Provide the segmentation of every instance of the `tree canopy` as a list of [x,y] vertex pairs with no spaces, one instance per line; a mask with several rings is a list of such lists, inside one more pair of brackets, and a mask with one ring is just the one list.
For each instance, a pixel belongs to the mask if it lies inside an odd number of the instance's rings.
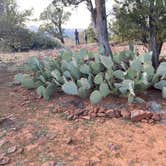
[[45,23],[41,25],[40,29],[47,32],[57,38],[60,39],[61,42],[64,43],[64,31],[62,27],[62,25],[66,23],[66,21],[68,21],[71,14],[70,12],[66,12],[61,4],[51,4],[41,13],[40,18],[41,20],[45,21]]
[[156,68],[159,64],[159,55],[164,41],[166,37],[166,1],[164,0],[125,0],[123,1],[117,1],[116,0],[117,4],[114,8],[114,9],[116,20],[114,27],[115,32],[123,39],[126,40],[138,40],[142,41],[143,44],[147,46],[150,51],[153,51],[153,64]]

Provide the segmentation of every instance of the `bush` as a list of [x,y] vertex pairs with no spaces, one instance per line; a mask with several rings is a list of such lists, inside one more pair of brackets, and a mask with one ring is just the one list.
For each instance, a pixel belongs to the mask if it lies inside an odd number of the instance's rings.
[[11,34],[7,36],[6,37],[6,38],[0,41],[0,50],[4,52],[17,52],[28,51],[32,49],[37,50],[50,49],[57,48],[61,47],[60,43],[54,39],[43,34],[39,33],[32,32],[28,30],[23,28],[18,28],[17,26],[17,29],[13,30],[13,34],[11,31]]
[[152,57],[152,53],[148,53],[138,56],[134,48],[131,47],[131,50],[122,52],[113,56],[113,60],[111,57],[102,56],[102,49],[99,54],[90,53],[84,50],[80,50],[80,52],[73,53],[69,51],[67,52],[62,52],[56,59],[48,58],[40,60],[35,57],[29,59],[25,67],[29,71],[33,72],[33,78],[29,75],[20,75],[16,77],[17,83],[21,83],[23,87],[30,89],[36,88],[39,95],[44,97],[45,99],[49,99],[55,91],[60,90],[64,91],[66,94],[75,95],[79,96],[83,98],[89,96],[92,103],[96,104],[102,99],[111,94],[121,96],[128,96],[128,102],[145,102],[140,98],[136,97],[136,93],[147,89],[153,86],[159,89],[163,89],[166,85],[166,63],[161,63],[156,73],[151,62]]
[[32,45],[31,49],[37,50],[42,49],[47,49],[60,48],[61,46],[59,42],[53,38],[51,37],[46,36],[45,34],[39,33],[33,33],[32,36]]

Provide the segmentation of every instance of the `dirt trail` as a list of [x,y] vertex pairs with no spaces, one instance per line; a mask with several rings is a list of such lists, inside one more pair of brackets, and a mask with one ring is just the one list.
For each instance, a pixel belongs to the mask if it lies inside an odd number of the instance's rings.
[[65,105],[69,111],[71,109],[68,103],[77,100],[76,98],[63,95],[56,95],[53,100],[48,102],[37,98],[35,92],[25,90],[19,87],[13,87],[9,86],[15,73],[14,71],[1,69],[0,72],[0,118],[11,116],[9,118],[0,122],[0,163],[3,157],[9,160],[7,166],[166,166],[166,125],[160,124],[133,123],[126,120],[116,119],[109,119],[105,120],[101,118],[90,120],[84,120],[80,119],[75,121],[68,121],[64,113],[54,113],[54,110],[58,104]]

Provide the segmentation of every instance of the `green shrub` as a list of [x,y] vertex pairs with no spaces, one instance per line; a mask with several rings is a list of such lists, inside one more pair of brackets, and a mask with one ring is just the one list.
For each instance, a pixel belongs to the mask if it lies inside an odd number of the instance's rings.
[[60,48],[61,46],[59,42],[53,38],[51,37],[46,36],[45,34],[39,33],[32,33],[31,45],[31,49],[37,50],[48,49]]
[[33,49],[34,50],[40,50],[49,49],[60,48],[61,46],[59,42],[53,38],[46,35],[47,34],[42,34],[38,32],[32,32],[27,29],[23,28],[17,27],[17,29],[15,29],[7,35],[6,33],[6,37],[2,40],[0,38],[0,50],[3,52],[23,52],[28,51]]

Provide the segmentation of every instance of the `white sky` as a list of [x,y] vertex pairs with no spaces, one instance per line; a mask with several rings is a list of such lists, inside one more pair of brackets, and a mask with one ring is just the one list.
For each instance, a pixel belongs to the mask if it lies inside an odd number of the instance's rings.
[[[90,13],[89,12],[84,4],[80,4],[78,8],[70,10],[71,13],[72,11],[72,16],[71,16],[69,21],[64,26],[64,28],[75,28],[86,29],[90,23],[91,21]],[[40,13],[49,5],[52,0],[16,0],[21,10],[33,8],[34,9],[33,13],[33,17],[31,18],[39,18]],[[38,23],[32,22],[28,22],[28,26],[33,25],[38,25]]]

